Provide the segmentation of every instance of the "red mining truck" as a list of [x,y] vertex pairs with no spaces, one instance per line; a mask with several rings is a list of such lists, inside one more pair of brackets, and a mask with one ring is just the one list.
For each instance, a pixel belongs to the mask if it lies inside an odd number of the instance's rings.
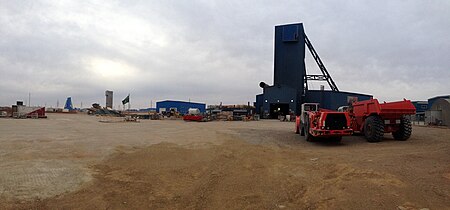
[[296,133],[300,133],[308,141],[312,141],[317,138],[321,138],[339,142],[342,138],[344,136],[352,135],[353,132],[351,128],[351,120],[348,112],[340,112],[329,110],[319,108],[319,104],[315,103],[304,103],[301,107],[301,115],[296,117]]
[[415,114],[416,110],[410,100],[406,100],[386,103],[386,102],[380,104],[376,98],[368,100],[352,103],[352,105],[348,107],[348,112],[352,120],[351,123],[351,127],[353,131],[363,133],[369,142],[378,142],[382,140],[384,133],[392,133],[394,139],[403,141],[408,139],[412,132],[411,122],[404,116]]

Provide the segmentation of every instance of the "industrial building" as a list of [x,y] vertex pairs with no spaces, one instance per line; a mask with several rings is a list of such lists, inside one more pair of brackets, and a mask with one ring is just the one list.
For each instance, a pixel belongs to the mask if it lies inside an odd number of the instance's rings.
[[185,114],[188,113],[188,109],[191,108],[198,108],[203,114],[206,110],[206,104],[204,103],[199,103],[182,101],[166,100],[162,101],[156,102],[156,108],[157,112],[161,113],[173,111],[178,112],[181,114]]
[[450,99],[450,95],[441,95],[443,96],[438,96],[431,98],[428,99],[428,108],[431,108],[432,107],[434,102],[440,99]]
[[437,96],[439,97],[435,97],[428,100],[428,104],[429,110],[425,111],[425,122],[426,124],[437,125],[442,125],[450,127],[450,96]]
[[[295,114],[300,114],[300,108],[302,103],[320,103],[323,108],[336,110],[340,106],[348,105],[349,102],[357,100],[366,100],[373,97],[370,95],[348,92],[343,92],[339,90],[326,69],[305,33],[302,23],[275,26],[274,61],[274,76],[273,85],[269,85],[261,81],[260,86],[263,90],[263,93],[256,96],[256,103],[255,101],[256,112],[264,118],[276,118],[280,115]],[[318,65],[322,73],[321,75],[307,75],[305,63],[305,45],[307,46]],[[319,81],[326,81],[332,90],[326,90],[322,86],[321,90],[308,90],[308,82],[312,80]]]
[[412,101],[412,103],[415,107],[416,109],[416,113],[414,119],[414,121],[425,121],[425,111],[429,110],[428,109],[428,101]]

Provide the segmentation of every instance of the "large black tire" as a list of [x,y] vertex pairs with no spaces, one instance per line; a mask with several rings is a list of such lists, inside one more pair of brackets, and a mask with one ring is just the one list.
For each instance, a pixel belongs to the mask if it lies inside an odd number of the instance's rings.
[[382,140],[384,133],[384,124],[382,120],[379,116],[370,116],[365,120],[364,129],[364,133],[366,138],[368,142],[378,142]]
[[315,141],[314,140],[314,136],[313,136],[309,133],[309,129],[310,123],[309,125],[309,120],[310,119],[306,120],[304,128],[305,140],[309,142]]
[[411,121],[408,119],[404,117],[402,117],[400,127],[398,130],[392,133],[393,137],[397,140],[404,141],[410,138],[412,132],[412,128]]

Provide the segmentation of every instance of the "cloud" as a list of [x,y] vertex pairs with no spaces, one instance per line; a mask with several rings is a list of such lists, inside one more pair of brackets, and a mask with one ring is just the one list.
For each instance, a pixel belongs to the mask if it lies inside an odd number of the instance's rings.
[[[191,100],[209,103],[244,103],[254,101],[255,95],[261,92],[258,83],[263,80],[271,84],[273,73],[273,33],[275,25],[296,22],[304,22],[306,32],[340,89],[371,94],[382,100],[396,100],[406,98],[421,100],[440,94],[447,94],[450,89],[449,80],[450,28],[450,3],[444,1],[431,4],[421,1],[396,2],[388,1],[350,2],[322,1],[318,2],[304,1],[231,1],[221,2],[195,0],[191,1],[107,1],[3,1],[0,5],[0,104],[9,105],[18,100],[26,100],[31,91],[33,104],[55,106],[58,99],[62,103],[67,96],[72,96],[76,106],[82,102],[86,106],[95,102],[104,103],[104,90],[113,90],[116,105],[130,92],[133,107],[148,107],[151,101],[167,99]],[[312,58],[307,56],[307,68],[312,74],[317,68]]]

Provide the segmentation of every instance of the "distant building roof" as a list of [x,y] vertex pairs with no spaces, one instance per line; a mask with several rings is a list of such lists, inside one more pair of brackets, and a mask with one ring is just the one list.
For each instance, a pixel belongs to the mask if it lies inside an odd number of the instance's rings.
[[196,104],[203,105],[206,103],[193,102],[185,101],[169,100],[166,100],[162,101],[158,101],[157,103],[167,102],[176,103],[183,103]]
[[443,95],[441,96],[436,96],[432,98],[427,99],[429,100],[437,99],[440,98],[450,98],[450,95]]

